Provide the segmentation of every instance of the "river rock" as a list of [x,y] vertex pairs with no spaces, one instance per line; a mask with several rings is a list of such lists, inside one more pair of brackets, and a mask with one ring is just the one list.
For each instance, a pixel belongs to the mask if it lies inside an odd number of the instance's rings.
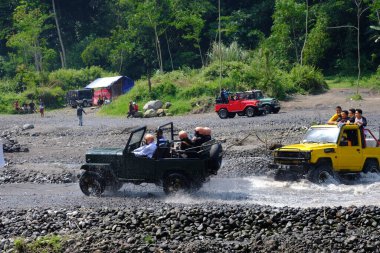
[[145,104],[143,108],[144,112],[145,111],[149,109],[152,109],[157,110],[161,108],[162,108],[163,104],[160,100],[152,100],[154,101],[150,101]]

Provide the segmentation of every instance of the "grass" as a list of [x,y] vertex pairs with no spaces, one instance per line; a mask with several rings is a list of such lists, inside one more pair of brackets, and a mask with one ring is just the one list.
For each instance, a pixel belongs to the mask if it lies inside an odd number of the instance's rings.
[[56,235],[46,235],[48,236],[41,237],[35,240],[30,242],[26,242],[25,239],[21,238],[16,239],[14,243],[14,248],[15,252],[20,253],[59,253],[63,252],[62,241],[61,237],[60,237]]
[[[339,76],[330,76],[325,78],[327,83],[330,88],[356,88],[357,82],[357,77],[351,76],[343,76],[345,77]],[[365,77],[362,77],[359,84],[359,88],[372,88],[375,86],[377,86],[375,81],[373,77],[367,76],[363,76]]]

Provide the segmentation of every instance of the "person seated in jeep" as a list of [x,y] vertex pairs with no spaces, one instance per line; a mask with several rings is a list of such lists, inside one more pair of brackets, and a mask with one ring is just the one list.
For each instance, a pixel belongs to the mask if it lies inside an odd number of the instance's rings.
[[180,131],[179,133],[179,137],[181,141],[179,146],[180,150],[185,150],[189,148],[192,148],[194,145],[194,143],[189,139],[188,134],[186,131]]
[[337,123],[338,118],[341,116],[342,109],[341,106],[337,106],[336,109],[336,113],[328,120],[327,124],[334,125],[338,124]]
[[350,124],[350,121],[348,116],[348,112],[347,110],[343,110],[341,113],[341,115],[338,119],[336,123],[338,126],[347,125],[345,124]]
[[195,129],[195,133],[193,138],[192,141],[195,147],[196,146],[200,146],[204,143],[211,140],[211,129],[206,127],[196,127]]
[[146,134],[144,138],[146,144],[132,151],[135,155],[137,157],[147,157],[152,158],[152,157],[155,152],[157,148],[157,145],[154,140],[155,140],[154,136],[151,134]]

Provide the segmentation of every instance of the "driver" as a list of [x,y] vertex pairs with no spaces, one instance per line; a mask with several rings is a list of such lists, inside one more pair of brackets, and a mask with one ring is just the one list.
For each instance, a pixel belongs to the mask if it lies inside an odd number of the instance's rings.
[[154,141],[155,137],[151,134],[146,134],[144,138],[146,144],[132,151],[135,155],[137,157],[142,157],[146,156],[147,157],[152,158],[153,155],[157,147],[157,145]]

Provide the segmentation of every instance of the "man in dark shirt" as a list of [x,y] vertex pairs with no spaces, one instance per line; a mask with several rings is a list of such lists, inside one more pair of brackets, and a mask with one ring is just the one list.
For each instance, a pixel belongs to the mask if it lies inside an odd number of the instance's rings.
[[82,105],[79,105],[77,109],[77,114],[79,121],[79,126],[83,126],[83,113],[87,114],[86,113],[83,109]]
[[35,111],[35,102],[34,104],[33,99],[29,104],[30,113],[34,113]]

